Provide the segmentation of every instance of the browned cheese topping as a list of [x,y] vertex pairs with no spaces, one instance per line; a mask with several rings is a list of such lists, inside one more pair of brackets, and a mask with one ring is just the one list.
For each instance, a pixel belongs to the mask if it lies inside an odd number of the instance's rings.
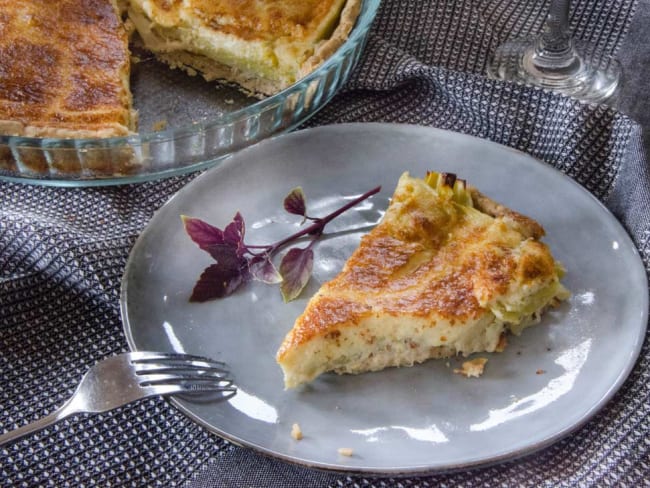
[[296,40],[300,39],[314,30],[330,12],[332,5],[336,3],[332,0],[277,1],[263,2],[252,0],[191,0],[185,3],[178,0],[154,0],[154,4],[169,15],[170,23],[178,14],[178,9],[182,6],[191,9],[196,18],[212,28],[226,34],[231,34],[241,39],[249,41],[256,40],[274,40],[284,37],[289,37]]
[[36,136],[49,134],[38,134],[38,128],[75,129],[81,127],[89,131],[108,129],[116,135],[127,134],[130,124],[130,94],[128,89],[129,57],[127,33],[111,0],[72,0],[48,1],[0,0],[0,121],[14,121],[20,136],[20,126],[36,127]]

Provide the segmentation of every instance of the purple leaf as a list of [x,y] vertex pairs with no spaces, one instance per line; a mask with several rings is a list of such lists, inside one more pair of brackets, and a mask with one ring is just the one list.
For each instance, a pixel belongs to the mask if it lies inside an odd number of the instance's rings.
[[214,245],[208,246],[204,249],[217,261],[218,266],[225,272],[239,272],[243,267],[245,260],[237,254],[237,250],[233,245],[227,244],[216,244]]
[[289,213],[299,215],[305,217],[306,215],[306,209],[305,196],[303,191],[301,187],[296,187],[285,197],[284,202],[284,209]]
[[233,245],[237,250],[238,256],[242,257],[246,250],[244,243],[245,225],[243,218],[239,212],[237,212],[233,219],[233,221],[224,228],[224,242]]
[[281,262],[279,270],[283,280],[280,286],[282,295],[285,302],[288,302],[296,298],[301,292],[309,280],[312,272],[314,255],[310,246],[304,249],[296,248],[290,249],[284,256]]
[[218,264],[214,264],[205,269],[196,283],[190,298],[190,302],[204,302],[210,300],[227,296],[233,293],[243,281],[241,273],[237,269],[236,271],[225,269]]
[[[244,282],[253,279],[269,283],[281,282],[281,290],[285,301],[290,301],[298,296],[309,280],[312,272],[314,256],[312,249],[313,243],[322,235],[324,227],[333,219],[379,191],[379,186],[348,202],[337,210],[321,218],[313,218],[306,215],[305,196],[301,188],[297,187],[288,194],[284,202],[284,207],[289,213],[296,214],[313,221],[311,225],[272,244],[248,247],[244,242],[245,226],[243,217],[238,211],[232,221],[222,230],[199,219],[181,216],[187,233],[194,242],[203,250],[208,252],[217,262],[204,270],[193,291],[190,301],[204,301],[229,295]],[[312,235],[312,243],[305,249],[295,248],[288,251],[281,262],[279,273],[272,263],[271,258],[285,245],[307,235]]]
[[226,243],[237,244],[243,240],[244,232],[244,222],[243,218],[239,212],[237,212],[233,219],[233,221],[226,226],[224,230],[224,240]]
[[248,269],[251,277],[256,280],[268,284],[274,284],[282,282],[282,277],[273,264],[268,256],[266,257],[257,256],[249,260]]
[[200,248],[204,250],[209,246],[219,244],[223,244],[224,240],[224,232],[220,229],[209,224],[197,218],[194,218],[182,215],[181,218],[187,233],[194,242],[198,244]]

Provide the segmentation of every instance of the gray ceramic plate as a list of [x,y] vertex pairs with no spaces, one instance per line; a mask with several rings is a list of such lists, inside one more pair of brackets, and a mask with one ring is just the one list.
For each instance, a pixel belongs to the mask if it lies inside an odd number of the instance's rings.
[[[333,126],[297,132],[271,139],[233,155],[225,164],[195,179],[156,214],[133,248],[123,281],[122,310],[128,342],[133,349],[181,351],[214,357],[229,363],[239,388],[238,394],[226,402],[199,403],[176,399],[172,402],[193,419],[225,438],[274,456],[304,465],[333,470],[395,474],[455,469],[509,459],[546,446],[580,426],[598,411],[623,383],[638,356],[647,324],[648,292],[644,269],[632,242],[615,218],[584,189],[556,170],[524,154],[484,140],[450,132],[408,125],[355,124]],[[277,348],[310,296],[323,281],[335,275],[359,241],[362,231],[378,221],[402,171],[421,176],[429,169],[456,173],[499,201],[537,219],[547,228],[547,242],[569,271],[564,281],[573,294],[569,302],[547,314],[541,324],[512,339],[505,353],[490,355],[483,377],[471,380],[452,373],[462,359],[432,361],[418,366],[355,376],[324,375],[302,391],[284,391],[281,371],[273,359]],[[314,276],[303,298],[284,304],[277,286],[249,284],[228,299],[201,304],[187,303],[196,278],[212,260],[189,240],[181,225],[180,214],[194,215],[222,228],[240,210],[247,224],[247,243],[267,243],[296,230],[300,220],[282,211],[282,200],[289,190],[300,184],[306,192],[310,214],[321,215],[380,183],[384,187],[379,194],[332,222],[328,236],[317,245]],[[289,435],[294,422],[301,426],[305,437],[297,442]],[[339,447],[353,448],[353,457],[340,456]]]

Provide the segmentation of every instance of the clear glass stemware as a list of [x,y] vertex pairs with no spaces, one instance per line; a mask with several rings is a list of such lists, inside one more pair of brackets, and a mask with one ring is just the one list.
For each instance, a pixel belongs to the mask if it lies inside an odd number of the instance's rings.
[[621,84],[621,65],[613,58],[599,51],[593,46],[574,39],[569,29],[569,16],[570,0],[552,0],[542,34],[533,37],[509,40],[498,48],[488,66],[488,76],[497,79],[518,81],[558,91],[590,103],[614,103]]

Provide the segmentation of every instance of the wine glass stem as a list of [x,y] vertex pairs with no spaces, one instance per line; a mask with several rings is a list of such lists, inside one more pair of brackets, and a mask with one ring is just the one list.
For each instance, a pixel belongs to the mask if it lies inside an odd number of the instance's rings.
[[590,103],[614,103],[621,83],[621,66],[615,59],[599,50],[593,45],[573,38],[569,25],[570,0],[550,0],[550,5],[545,23],[541,34],[510,40],[498,47],[487,68],[489,76],[496,79],[517,81],[558,91]]
[[539,38],[535,51],[533,62],[537,67],[543,70],[552,69],[562,71],[572,71],[572,69],[578,69],[579,61],[578,55],[575,49],[571,34],[569,30],[569,14],[570,0],[552,0],[542,34]]

